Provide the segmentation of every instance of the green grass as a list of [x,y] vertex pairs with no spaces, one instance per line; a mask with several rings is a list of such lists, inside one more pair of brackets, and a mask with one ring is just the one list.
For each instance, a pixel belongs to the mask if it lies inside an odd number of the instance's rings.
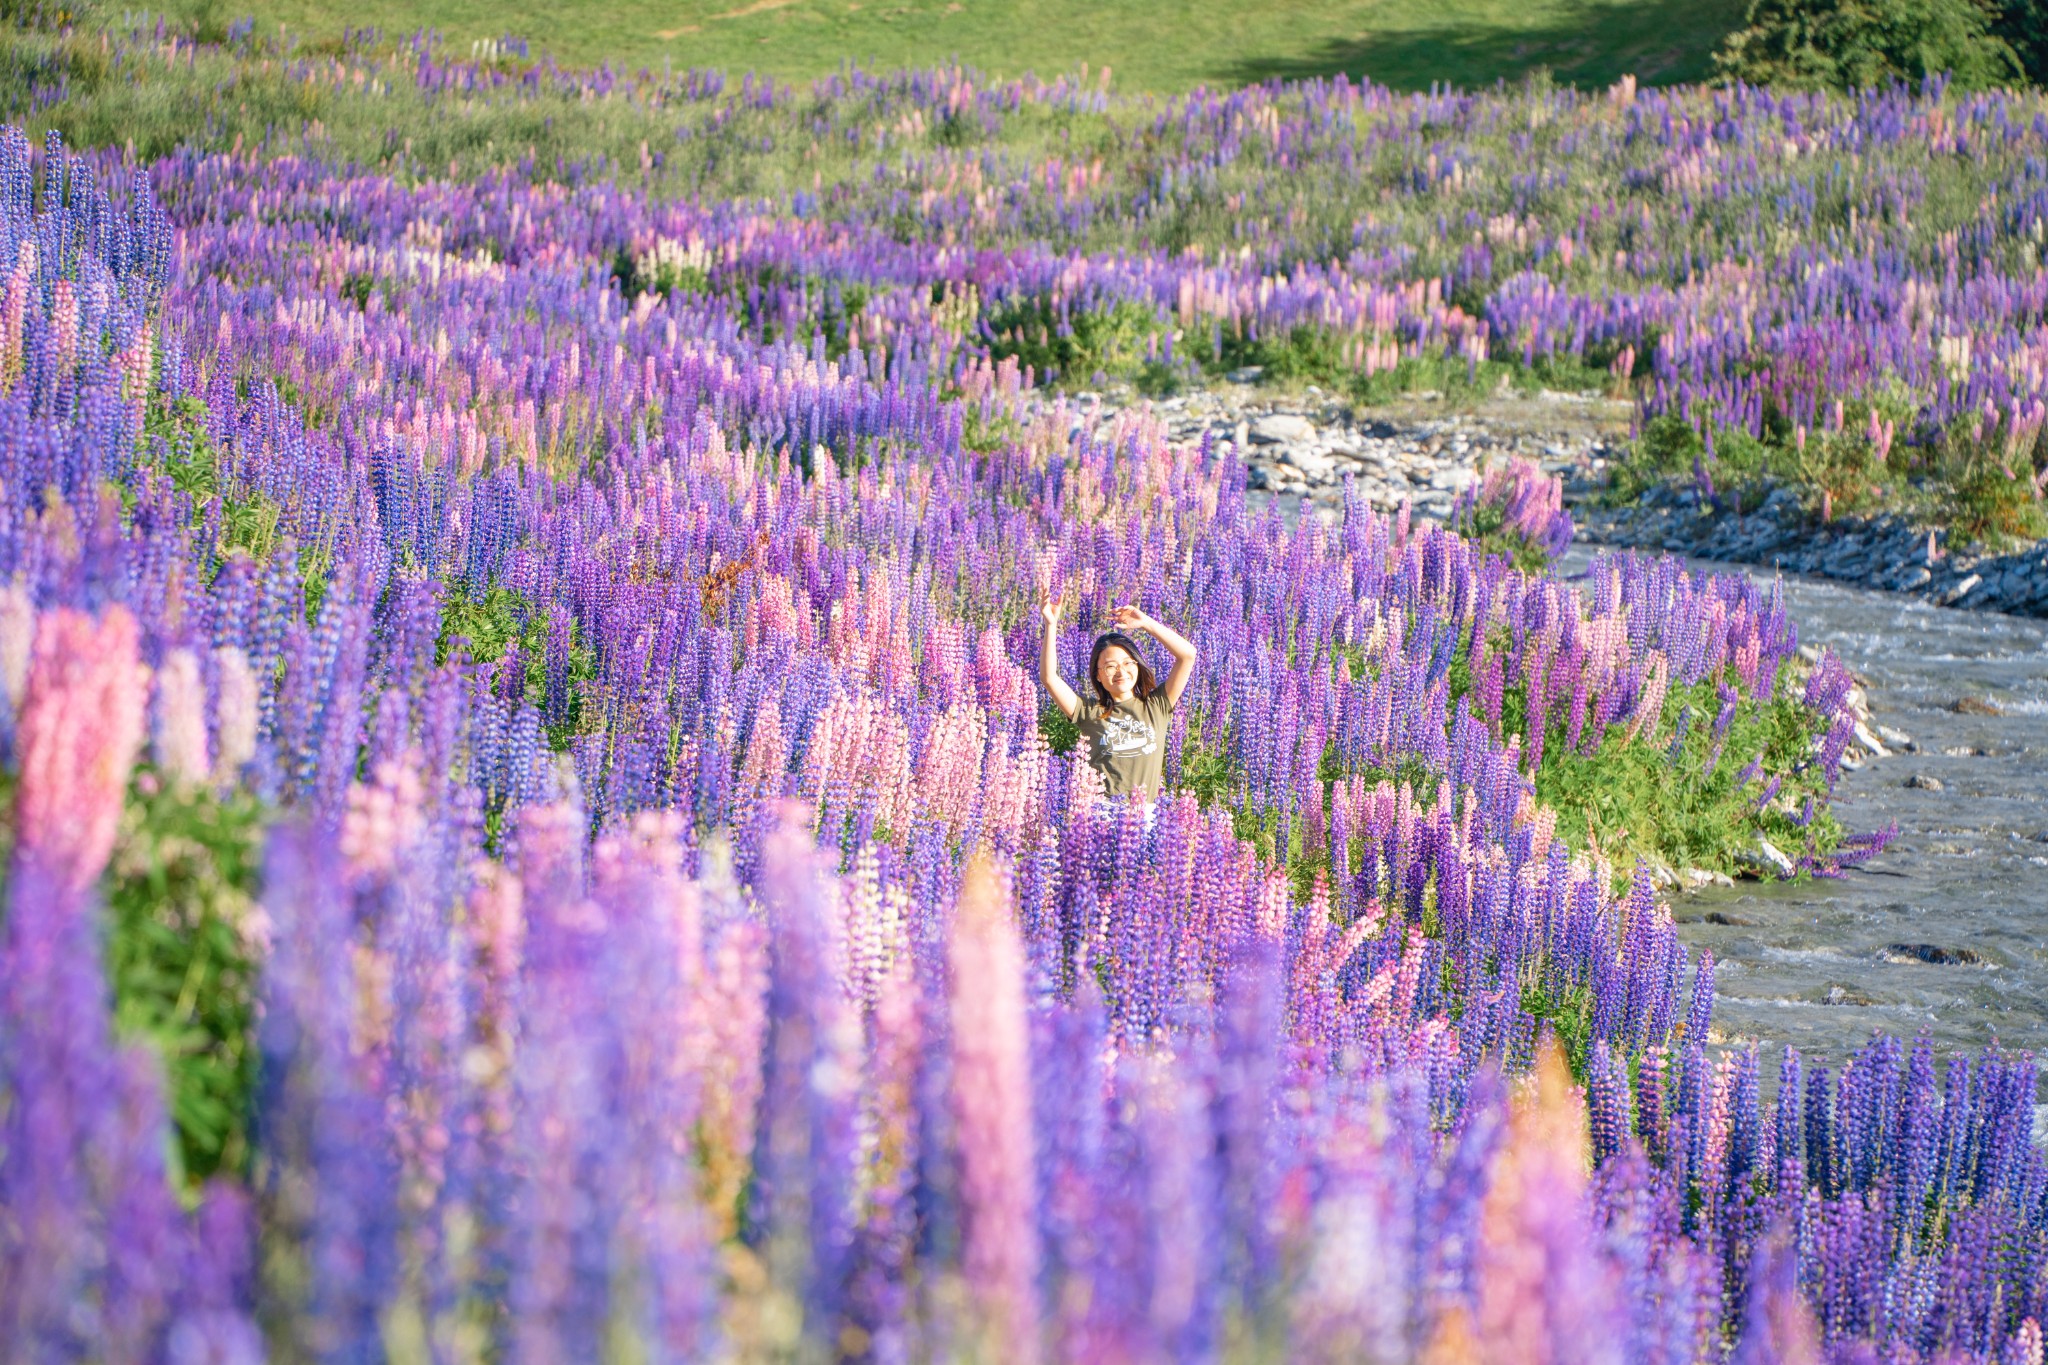
[[164,785],[146,768],[139,773],[125,806],[120,835],[105,880],[108,972],[115,1000],[115,1027],[122,1036],[142,1041],[158,1054],[164,1069],[166,1098],[174,1126],[173,1179],[183,1190],[217,1173],[244,1173],[250,1154],[248,1132],[257,1075],[255,979],[263,941],[254,899],[266,809],[246,791],[220,797],[202,789]]
[[[1560,728],[1552,729],[1535,780],[1537,800],[1559,811],[1559,835],[1578,846],[1581,831],[1623,871],[1640,858],[1674,869],[1695,868],[1732,875],[1743,870],[1763,838],[1794,858],[1803,853],[1821,857],[1839,850],[1845,832],[1826,806],[1827,790],[1812,749],[1822,730],[1817,717],[1790,694],[1761,702],[1744,696],[1724,738],[1716,742],[1711,730],[1719,705],[1713,681],[1668,694],[1656,743],[1610,741],[1588,756],[1567,751]],[[1776,800],[1759,808],[1766,781],[1775,774],[1784,780]],[[1761,756],[1764,776],[1744,784],[1739,779],[1747,762]],[[1791,809],[1812,797],[1815,811],[1810,823],[1801,827]],[[1687,716],[1682,739],[1678,737],[1680,716]]]
[[[1847,833],[1830,809],[1827,782],[1813,752],[1826,727],[1782,679],[1778,696],[1758,698],[1742,693],[1731,669],[1689,687],[1673,686],[1666,695],[1655,740],[1630,742],[1616,729],[1590,754],[1570,750],[1567,719],[1558,715],[1546,732],[1542,760],[1532,774],[1537,801],[1558,812],[1557,834],[1573,846],[1595,848],[1624,875],[1640,861],[1666,875],[1690,868],[1732,875],[1751,867],[1762,839],[1791,856],[1823,860],[1840,851]],[[1183,743],[1178,788],[1194,794],[1204,807],[1228,810],[1237,836],[1254,846],[1263,860],[1286,866],[1296,895],[1305,898],[1328,866],[1331,849],[1305,843],[1306,821],[1293,820],[1283,849],[1277,812],[1247,802],[1244,774],[1230,756],[1228,737],[1204,735],[1200,715],[1192,716]],[[1420,792],[1431,792],[1438,778],[1410,759],[1393,770],[1365,769],[1367,781],[1407,782]],[[1500,735],[1526,733],[1525,688],[1519,683],[1506,690]],[[1047,707],[1040,728],[1057,754],[1070,751],[1077,736],[1072,725]],[[1453,704],[1472,690],[1467,648],[1461,644],[1448,678]],[[1327,811],[1331,785],[1349,775],[1333,747],[1318,764]],[[1713,733],[1726,685],[1738,698],[1722,734]],[[1757,760],[1762,775],[1743,781],[1750,761]],[[1771,777],[1781,779],[1774,798],[1764,801]]]
[[1478,87],[1548,66],[1562,81],[1601,86],[1626,73],[1661,82],[1703,78],[1716,43],[1739,22],[1742,6],[1729,0],[1677,0],[1632,4],[1563,0],[1336,0],[1273,0],[1256,6],[1205,0],[971,0],[628,0],[602,5],[374,0],[344,6],[319,0],[279,0],[242,6],[229,1],[209,9],[216,23],[250,14],[267,35],[281,25],[315,39],[336,36],[344,26],[377,26],[389,39],[430,27],[465,54],[473,41],[516,35],[564,63],[749,69],[794,82],[830,73],[849,61],[871,66],[927,65],[957,59],[999,76],[1109,68],[1115,89],[1166,93],[1278,77],[1351,75],[1406,89],[1426,89],[1435,81]]

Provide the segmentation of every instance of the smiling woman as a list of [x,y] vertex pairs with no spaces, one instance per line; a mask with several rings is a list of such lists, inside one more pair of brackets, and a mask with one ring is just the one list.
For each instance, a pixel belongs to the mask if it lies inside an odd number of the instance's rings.
[[[1089,676],[1095,698],[1083,699],[1059,676],[1057,661],[1057,625],[1065,604],[1064,594],[1048,596],[1040,608],[1043,631],[1040,677],[1060,710],[1086,740],[1089,765],[1102,775],[1104,795],[1157,795],[1161,786],[1167,726],[1198,658],[1194,645],[1173,629],[1153,620],[1133,604],[1118,608],[1112,618],[1120,629],[1098,636],[1091,653]],[[1167,648],[1176,661],[1164,684],[1159,683],[1128,630],[1147,633]]]

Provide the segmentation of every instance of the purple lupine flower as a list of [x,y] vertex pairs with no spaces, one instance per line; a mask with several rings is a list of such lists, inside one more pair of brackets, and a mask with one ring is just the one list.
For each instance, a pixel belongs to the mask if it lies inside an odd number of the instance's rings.
[[1731,1360],[1746,1365],[1752,1362],[1782,1362],[1786,1365],[1816,1365],[1823,1358],[1817,1328],[1798,1283],[1798,1249],[1780,1232],[1762,1240],[1752,1258],[1742,1330]]

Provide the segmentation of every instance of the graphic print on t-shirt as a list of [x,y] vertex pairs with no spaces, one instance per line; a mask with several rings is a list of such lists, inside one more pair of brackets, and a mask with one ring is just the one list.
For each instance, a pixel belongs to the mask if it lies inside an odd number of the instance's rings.
[[1144,720],[1119,710],[1107,709],[1102,714],[1103,732],[1097,741],[1103,752],[1108,755],[1151,754],[1155,748],[1155,737],[1151,726]]

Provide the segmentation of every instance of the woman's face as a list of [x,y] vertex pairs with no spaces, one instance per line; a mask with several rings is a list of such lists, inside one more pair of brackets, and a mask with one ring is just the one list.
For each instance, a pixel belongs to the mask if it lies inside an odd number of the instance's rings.
[[1099,655],[1096,672],[1098,684],[1111,698],[1121,701],[1131,698],[1139,677],[1137,660],[1120,646],[1110,645]]

